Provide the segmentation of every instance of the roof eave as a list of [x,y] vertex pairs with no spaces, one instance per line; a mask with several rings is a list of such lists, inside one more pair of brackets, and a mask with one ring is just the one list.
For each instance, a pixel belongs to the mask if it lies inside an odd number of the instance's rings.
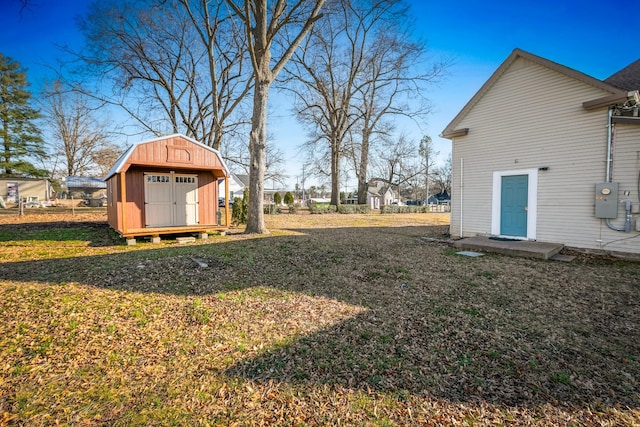
[[445,133],[444,131],[441,135],[443,138],[452,139],[456,137],[464,136],[468,134],[469,132],[469,128],[459,128],[461,129],[456,129]]
[[636,91],[622,91],[614,94],[588,101],[583,103],[583,108],[587,110],[591,110],[603,107],[607,107],[618,104],[623,103],[630,99],[640,99],[639,93],[636,89]]
[[441,133],[446,138],[455,131],[457,127],[463,119],[479,100],[493,85],[502,75],[511,64],[519,57],[526,59],[555,71],[563,74],[607,92],[615,95],[621,93],[621,89],[606,82],[602,81],[578,71],[552,61],[516,48],[512,52],[493,73],[490,77],[466,104]]

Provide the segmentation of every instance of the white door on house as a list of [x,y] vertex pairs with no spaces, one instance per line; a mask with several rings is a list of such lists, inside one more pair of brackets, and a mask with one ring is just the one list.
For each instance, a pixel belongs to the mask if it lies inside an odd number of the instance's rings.
[[173,186],[170,174],[145,174],[145,219],[146,227],[150,227],[173,226]]
[[198,201],[197,194],[198,184],[196,175],[175,175],[174,183],[175,205],[175,221],[176,225],[194,225],[198,223]]
[[198,186],[197,175],[180,175],[172,173],[167,174],[145,173],[145,218],[146,227],[180,226],[187,225],[193,225],[198,223],[198,203],[197,190]]

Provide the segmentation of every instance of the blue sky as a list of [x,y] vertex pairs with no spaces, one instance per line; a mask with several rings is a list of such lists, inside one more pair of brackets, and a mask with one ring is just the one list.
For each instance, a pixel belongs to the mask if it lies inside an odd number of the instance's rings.
[[[591,0],[482,1],[472,0],[442,1],[412,0],[412,5],[416,18],[416,32],[427,41],[431,55],[451,58],[453,62],[444,81],[432,89],[429,95],[434,111],[426,124],[419,128],[409,125],[405,132],[418,141],[424,133],[431,136],[442,159],[450,152],[450,142],[437,136],[515,47],[575,69],[599,79],[607,77],[640,57],[637,39],[637,23],[640,16],[640,0],[629,0],[618,2]],[[34,92],[39,90],[46,79],[52,79],[58,52],[56,45],[68,45],[78,48],[83,44],[76,26],[76,16],[84,12],[90,0],[32,0],[32,5],[20,14],[20,2],[16,0],[0,0],[0,52],[15,59],[28,69],[28,76]],[[305,133],[288,117],[290,110],[276,106],[274,115],[269,122],[270,132],[285,154],[295,159],[297,153],[296,146],[305,139]],[[291,177],[290,182],[294,184],[302,163],[294,160],[287,165],[287,172]]]

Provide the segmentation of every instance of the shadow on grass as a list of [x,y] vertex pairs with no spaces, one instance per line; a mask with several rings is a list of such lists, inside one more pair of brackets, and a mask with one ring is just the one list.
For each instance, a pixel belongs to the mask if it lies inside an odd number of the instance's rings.
[[[99,256],[0,264],[0,276],[3,280],[48,283],[74,282],[110,289],[183,295],[205,295],[243,290],[259,286],[323,297],[366,308],[363,312],[331,327],[291,340],[287,344],[267,343],[265,351],[231,365],[223,374],[261,382],[273,380],[298,385],[334,385],[361,390],[377,390],[402,398],[408,394],[428,396],[458,402],[486,402],[510,406],[526,406],[546,403],[596,407],[604,406],[640,407],[640,323],[637,303],[640,289],[637,263],[609,265],[567,264],[502,257],[466,258],[453,255],[447,246],[422,241],[419,237],[440,235],[442,227],[390,227],[386,228],[349,228],[297,230],[298,235],[254,238],[240,237],[227,243],[168,247]],[[200,269],[194,258],[209,265]]]
[[74,241],[87,241],[91,247],[101,247],[117,245],[121,242],[118,235],[110,228],[106,222],[96,222],[92,221],[82,222],[70,222],[57,221],[53,222],[24,223],[12,224],[0,224],[0,242],[41,241],[53,241],[57,242]]

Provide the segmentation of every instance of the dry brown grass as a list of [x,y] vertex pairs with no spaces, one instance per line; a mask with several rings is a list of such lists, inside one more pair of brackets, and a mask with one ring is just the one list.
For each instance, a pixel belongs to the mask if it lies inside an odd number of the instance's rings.
[[[632,262],[593,257],[562,263],[490,255],[475,259],[458,256],[447,244],[429,241],[423,237],[441,237],[446,230],[447,215],[284,215],[268,217],[269,236],[234,234],[182,246],[170,240],[127,247],[106,227],[100,214],[85,217],[0,217],[0,329],[0,425],[444,425],[640,425],[640,264]],[[195,260],[209,264],[200,268]]]

